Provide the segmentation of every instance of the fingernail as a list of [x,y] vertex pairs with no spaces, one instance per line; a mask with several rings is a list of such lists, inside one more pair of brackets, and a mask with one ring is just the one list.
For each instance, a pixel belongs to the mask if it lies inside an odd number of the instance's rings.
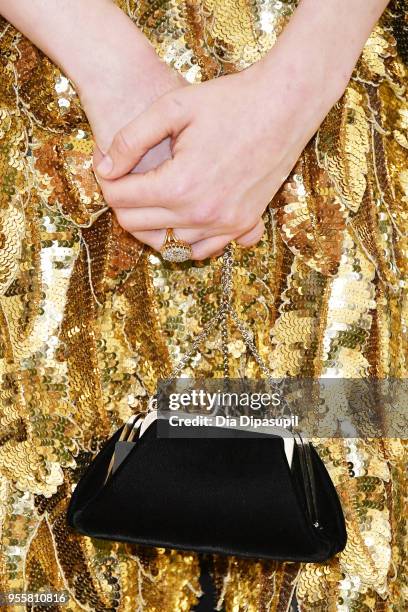
[[112,158],[108,155],[106,155],[102,160],[97,167],[97,172],[103,176],[104,175],[108,175],[111,171],[113,167],[113,163]]

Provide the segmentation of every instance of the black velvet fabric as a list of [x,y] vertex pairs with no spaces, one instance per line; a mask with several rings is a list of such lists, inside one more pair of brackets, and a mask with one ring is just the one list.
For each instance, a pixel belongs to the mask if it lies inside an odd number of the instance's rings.
[[291,561],[322,562],[343,549],[346,543],[345,522],[338,497],[327,471],[314,448],[311,453],[314,475],[319,527],[314,526],[308,514],[299,455],[296,446],[292,469],[288,466],[281,437],[259,436],[246,431],[245,437],[215,438],[170,438],[156,437],[156,422],[151,425],[107,483],[103,484],[115,443],[123,428],[119,429],[100,451],[75,488],[67,513],[68,524],[80,533],[97,538],[132,542],[148,545],[192,551]]

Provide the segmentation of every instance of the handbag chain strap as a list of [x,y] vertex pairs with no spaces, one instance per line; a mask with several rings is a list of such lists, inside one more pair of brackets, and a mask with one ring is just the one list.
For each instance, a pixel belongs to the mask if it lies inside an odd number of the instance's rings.
[[253,356],[267,380],[270,387],[278,391],[280,390],[273,377],[272,371],[261,356],[254,342],[253,335],[240,318],[232,304],[233,265],[234,261],[232,244],[230,242],[224,250],[221,274],[221,296],[220,305],[216,313],[199,334],[194,339],[189,349],[166,378],[163,389],[177,379],[183,370],[197,352],[201,344],[206,340],[217,324],[221,324],[221,338],[223,361],[223,373],[225,379],[229,379],[230,373],[228,343],[228,324],[229,318],[240,333],[246,347]]

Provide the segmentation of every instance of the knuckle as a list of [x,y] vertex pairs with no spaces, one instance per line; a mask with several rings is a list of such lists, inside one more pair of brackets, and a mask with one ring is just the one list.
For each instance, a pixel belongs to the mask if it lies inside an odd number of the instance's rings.
[[190,191],[190,182],[187,176],[179,176],[177,180],[173,184],[170,190],[171,194],[171,198],[176,201],[183,201],[188,195]]
[[126,130],[122,128],[118,131],[113,140],[113,150],[117,152],[121,156],[127,156],[132,151],[134,147],[134,143],[132,143]]
[[204,206],[195,206],[191,209],[190,213],[192,224],[195,226],[200,226],[205,225],[207,221],[206,210]]
[[230,207],[226,207],[223,211],[222,216],[222,224],[225,229],[230,232],[237,234],[238,231],[242,233],[246,231],[248,223],[248,221],[242,211]]
[[208,203],[195,205],[191,212],[192,220],[194,225],[202,226],[214,224],[217,220],[218,214],[213,205]]

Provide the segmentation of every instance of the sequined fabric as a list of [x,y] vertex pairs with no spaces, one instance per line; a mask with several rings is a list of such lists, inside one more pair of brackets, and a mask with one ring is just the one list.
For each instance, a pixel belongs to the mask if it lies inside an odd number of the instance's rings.
[[[190,610],[200,596],[198,555],[105,542],[80,536],[65,526],[65,514],[71,490],[102,443],[125,421],[188,348],[192,339],[212,317],[219,301],[220,261],[168,265],[122,230],[104,203],[91,169],[92,136],[75,91],[62,73],[17,31],[0,20],[0,363],[1,377],[0,482],[2,550],[0,564],[1,590],[68,589],[71,602],[52,610],[177,612]],[[261,244],[249,250],[235,249],[235,306],[253,333],[262,356],[278,376],[407,377],[408,269],[408,105],[407,101],[408,7],[404,0],[392,2],[369,39],[344,97],[332,110],[265,214],[266,230]],[[406,448],[402,440],[350,440],[319,442],[319,450],[337,486],[345,511],[349,539],[345,551],[328,563],[307,565],[214,558],[219,602],[229,612],[286,611],[295,591],[300,611],[402,610],[407,607],[406,546],[407,487]],[[160,3],[124,1],[119,3],[155,45],[160,56],[194,83],[250,66],[271,47],[297,3],[290,0],[170,0]],[[222,361],[217,334],[203,345],[184,375],[222,375]],[[238,334],[232,329],[229,336],[231,374],[261,375]]]

